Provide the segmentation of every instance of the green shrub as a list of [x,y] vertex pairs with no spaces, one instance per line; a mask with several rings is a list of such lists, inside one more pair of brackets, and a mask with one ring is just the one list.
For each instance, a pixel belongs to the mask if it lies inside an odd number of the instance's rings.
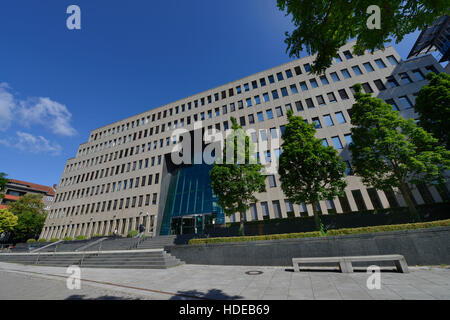
[[65,241],[72,241],[73,240],[72,237],[68,236],[67,236],[62,239]]
[[79,235],[74,239],[77,240],[86,240],[87,238],[87,237],[83,235]]
[[36,240],[32,238],[30,239],[29,239],[25,242],[28,243],[36,243]]
[[[359,234],[378,232],[384,232],[404,230],[409,230],[427,228],[450,226],[450,219],[446,220],[441,220],[429,222],[414,223],[393,225],[376,226],[356,228],[334,229],[328,230],[326,234],[328,236]],[[321,236],[319,232],[305,232],[303,233],[277,234],[270,235],[254,236],[231,237],[196,239],[191,239],[188,243],[192,245],[201,244],[215,243],[238,242],[243,242],[265,240],[290,239],[296,238],[317,237]]]
[[49,241],[52,242],[56,242],[60,240],[59,238],[53,238]]
[[94,234],[93,237],[102,237],[102,235],[100,234]]
[[41,243],[46,242],[47,242],[47,239],[43,238],[42,238],[37,241],[39,242],[43,242]]
[[134,237],[138,235],[138,231],[134,230],[132,230],[128,232],[127,237]]

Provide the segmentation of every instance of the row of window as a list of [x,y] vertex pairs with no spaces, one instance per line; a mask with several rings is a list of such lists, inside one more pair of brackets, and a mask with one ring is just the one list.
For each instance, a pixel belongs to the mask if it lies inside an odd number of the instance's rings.
[[66,192],[58,194],[58,199],[54,202],[62,202],[80,198],[87,197],[95,196],[101,194],[118,191],[136,188],[159,184],[159,173],[154,175],[154,182],[153,179],[153,174],[146,176],[139,177],[127,179],[121,181],[99,185]]
[[[191,110],[193,107],[197,109],[199,105],[204,106],[208,104],[222,100],[227,98],[227,90],[223,90],[220,94],[218,93],[201,98],[180,106],[159,112],[149,116],[112,128],[91,135],[91,140],[96,140],[106,136],[121,132],[149,123],[151,118],[152,123],[153,122],[162,118],[170,117],[186,110]],[[250,88],[255,89],[265,87],[267,83],[271,84],[275,83],[275,76],[270,74],[267,78],[263,77],[258,80],[254,80],[250,82],[239,85],[234,88],[228,89],[228,97],[233,97],[235,92],[239,94],[250,91]],[[278,82],[294,77],[292,70],[289,68],[283,72],[279,72],[275,75]],[[379,68],[386,68],[386,65],[381,58],[375,60],[375,62]],[[393,55],[387,57],[388,61],[393,65],[399,64]],[[294,71],[296,76],[302,75],[302,71],[300,66],[295,66]],[[368,62],[363,64],[368,72],[374,71],[372,65]],[[352,68],[356,75],[363,74],[358,66],[353,66]],[[310,73],[311,67],[309,63],[305,63],[303,67],[306,73]],[[345,79],[351,76],[346,68],[341,71]],[[344,52],[344,56],[353,58],[349,50]],[[328,81],[324,75],[321,78],[322,83],[328,83]],[[311,79],[312,85],[315,88],[317,82],[315,79]],[[335,60],[337,62],[341,62],[342,60],[338,54]],[[338,75],[335,73],[331,75],[333,78]]]
[[144,203],[144,195],[130,197],[118,199],[99,202],[90,204],[74,206],[65,208],[56,209],[51,211],[49,218],[60,218],[80,215],[92,213],[107,212],[131,208],[140,208],[144,206],[150,206],[150,200],[152,205],[157,205],[157,193],[151,194],[146,194]]
[[[66,178],[61,178],[60,186],[62,187],[99,179],[110,176],[121,174],[132,171],[144,169],[149,167],[160,166],[162,163],[162,156],[160,155],[156,157],[147,158],[142,160],[126,163],[109,168],[93,171],[86,173]],[[128,156],[128,149],[125,149],[124,158]],[[117,160],[117,157],[112,158],[110,157],[109,161]],[[122,152],[124,150],[120,150],[120,154],[119,159],[123,158],[122,157]],[[99,164],[101,164],[103,156],[100,156]],[[130,152],[130,156],[132,156],[134,152]],[[104,156],[106,162],[107,155]]]
[[119,219],[113,220],[95,221],[84,223],[74,224],[63,226],[54,226],[44,227],[43,238],[50,239],[58,237],[59,238],[70,237],[74,238],[79,235],[90,237],[97,234],[104,235],[111,235],[117,227],[118,234],[124,236],[128,234],[133,228],[138,230],[140,224],[144,225],[145,229],[153,232],[155,221],[155,216],[151,215],[149,220],[145,214],[141,219],[140,217]]

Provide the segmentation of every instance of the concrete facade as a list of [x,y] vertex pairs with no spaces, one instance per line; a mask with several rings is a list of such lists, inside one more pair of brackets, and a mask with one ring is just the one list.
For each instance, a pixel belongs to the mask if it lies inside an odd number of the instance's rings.
[[[318,119],[322,125],[317,130],[317,138],[325,139],[329,145],[340,142],[339,153],[345,161],[350,161],[350,155],[346,141],[351,128],[349,110],[354,102],[350,87],[358,82],[364,84],[366,90],[373,91],[373,95],[396,104],[402,116],[414,119],[414,96],[426,82],[422,77],[431,70],[442,72],[442,68],[430,54],[404,62],[392,47],[359,56],[351,53],[352,42],[340,49],[339,55],[342,61],[334,61],[325,73],[326,79],[308,73],[306,68],[314,62],[314,57],[305,57],[224,85],[148,111],[94,130],[90,133],[89,140],[79,146],[75,157],[68,160],[58,186],[55,200],[40,237],[47,239],[81,235],[110,234],[117,226],[119,234],[125,235],[131,230],[136,230],[141,223],[145,225],[147,234],[158,235],[157,227],[161,222],[168,186],[166,178],[167,172],[164,156],[171,153],[174,146],[173,133],[176,127],[194,131],[194,123],[201,120],[204,128],[224,131],[231,126],[230,116],[234,117],[244,125],[244,130],[251,128],[256,130],[261,140],[260,131],[264,129],[271,142],[271,129],[275,129],[280,137],[280,131],[287,122],[286,111],[290,109],[311,123]],[[400,206],[406,205],[400,194],[386,195],[383,191],[367,190],[358,177],[349,174],[346,192],[348,207],[339,199],[319,202],[322,214],[390,207],[394,197]],[[259,201],[246,214],[246,220],[260,220],[274,218],[286,218],[290,215],[299,216],[312,215],[312,205],[297,206],[287,203],[275,173],[275,186],[271,186],[267,180],[267,192],[255,195]],[[425,190],[411,190],[417,204],[443,201],[442,193],[433,187]],[[393,77],[398,85],[389,85],[387,77]],[[239,221],[239,216],[226,217],[227,221]],[[335,72],[340,80],[333,80]],[[345,69],[351,77],[345,78]],[[273,150],[270,155],[275,158]],[[314,106],[307,107],[312,102]],[[306,84],[307,90],[302,89]]]

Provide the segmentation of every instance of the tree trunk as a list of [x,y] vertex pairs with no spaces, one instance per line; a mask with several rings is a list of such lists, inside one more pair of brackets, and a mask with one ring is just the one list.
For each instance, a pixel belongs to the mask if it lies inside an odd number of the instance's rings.
[[320,217],[317,211],[316,204],[318,205],[318,203],[314,203],[312,204],[313,208],[313,212],[316,228],[323,236],[326,235],[323,229],[323,225]]
[[240,212],[240,232],[242,235],[243,237],[245,234],[244,229],[244,225],[243,214],[244,213]]
[[410,212],[411,218],[413,222],[418,222],[420,221],[420,217],[416,208],[408,192],[406,183],[402,181],[399,188],[406,202]]

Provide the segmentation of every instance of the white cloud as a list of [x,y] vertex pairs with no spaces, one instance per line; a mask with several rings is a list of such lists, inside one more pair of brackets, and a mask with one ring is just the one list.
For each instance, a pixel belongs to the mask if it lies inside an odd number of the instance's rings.
[[66,136],[72,136],[76,134],[76,130],[70,125],[71,115],[66,106],[59,103],[48,98],[39,98],[34,102],[22,102],[19,111],[21,121],[25,126],[29,126],[33,124],[40,124],[50,129],[53,133]]
[[77,134],[76,130],[70,125],[72,115],[66,106],[50,99],[43,97],[25,100],[16,99],[11,92],[11,88],[5,83],[0,83],[0,131],[4,131],[8,129],[13,121],[16,121],[27,128],[33,125],[40,125],[52,131],[54,134],[66,136],[73,136]]
[[0,82],[0,131],[6,131],[10,126],[13,119],[13,113],[16,105],[14,99],[13,95],[8,91],[9,87],[7,83]]
[[23,151],[34,153],[48,153],[52,155],[60,155],[62,148],[59,144],[53,143],[41,136],[35,136],[31,134],[23,132],[16,132],[17,136],[17,141],[12,145],[15,147]]

